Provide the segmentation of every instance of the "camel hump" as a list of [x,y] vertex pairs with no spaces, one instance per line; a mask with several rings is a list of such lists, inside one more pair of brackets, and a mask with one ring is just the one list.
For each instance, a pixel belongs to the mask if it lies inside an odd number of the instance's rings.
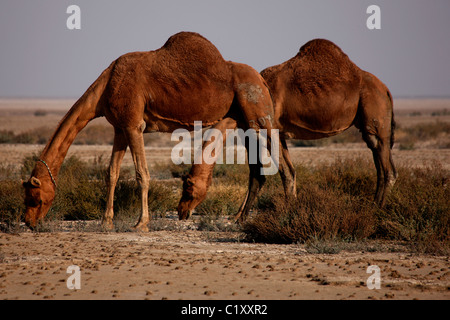
[[185,57],[189,56],[195,59],[207,60],[212,62],[215,61],[224,61],[223,57],[219,51],[211,42],[201,35],[197,33],[193,32],[179,32],[168,39],[161,49],[169,51],[171,55],[180,55]]
[[302,45],[299,51],[298,56],[324,55],[328,54],[335,55],[342,55],[346,56],[340,48],[335,44],[331,41],[326,39],[313,39]]
[[361,71],[337,45],[330,41],[325,39],[315,39],[308,42],[301,47],[297,55],[290,60],[285,66],[294,73],[294,78],[293,85],[298,87],[302,91],[307,92],[312,89],[309,86],[324,88],[328,90],[338,89],[343,83],[350,87],[359,86],[360,76]]
[[351,69],[355,69],[356,67],[346,54],[335,44],[331,41],[324,39],[315,39],[308,42],[301,47],[298,53],[294,58],[299,61],[303,64],[314,64],[322,66],[327,65],[327,67],[346,67]]

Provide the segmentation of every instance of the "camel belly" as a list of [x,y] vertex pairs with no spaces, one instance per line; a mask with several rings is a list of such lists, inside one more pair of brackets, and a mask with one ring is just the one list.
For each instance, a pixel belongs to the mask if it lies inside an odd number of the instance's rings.
[[[315,99],[296,99],[297,103],[294,105],[286,105],[283,116],[280,120],[283,127],[283,131],[288,132],[293,138],[302,139],[318,139],[335,135],[344,131],[352,125],[357,113],[358,105],[358,99],[356,96],[349,99],[335,94],[334,97]],[[303,103],[298,104],[299,100]]]
[[201,88],[165,88],[149,102],[145,110],[145,115],[144,119],[149,126],[159,130],[166,128],[162,131],[171,131],[180,127],[193,127],[195,121],[202,121],[202,126],[209,126],[215,124],[225,117],[230,110],[233,99],[233,93],[222,89],[209,86],[209,89]]

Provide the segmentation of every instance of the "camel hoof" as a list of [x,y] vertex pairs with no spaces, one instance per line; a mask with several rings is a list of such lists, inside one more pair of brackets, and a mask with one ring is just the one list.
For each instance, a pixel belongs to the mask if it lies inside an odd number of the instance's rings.
[[133,231],[138,232],[149,232],[149,227],[148,229],[147,223],[139,223],[131,229],[133,229]]
[[103,230],[108,231],[112,231],[114,229],[114,225],[112,221],[113,220],[105,220],[107,221],[102,221],[102,222],[101,226]]
[[230,219],[232,222],[238,225],[241,225],[244,221],[244,217],[243,219],[242,215],[238,214],[231,218]]

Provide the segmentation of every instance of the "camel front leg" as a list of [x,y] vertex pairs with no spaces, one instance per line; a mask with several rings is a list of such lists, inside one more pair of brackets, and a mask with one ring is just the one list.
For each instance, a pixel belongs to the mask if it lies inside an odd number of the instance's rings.
[[112,230],[114,227],[113,223],[114,211],[114,193],[115,189],[119,176],[120,171],[120,167],[128,145],[126,138],[124,134],[121,129],[116,129],[115,132],[113,149],[107,178],[107,203],[106,210],[103,217],[102,222],[102,226],[107,230]]
[[141,194],[141,210],[140,217],[138,222],[134,228],[137,231],[148,232],[148,224],[150,220],[149,216],[148,205],[148,193],[149,187],[150,177],[145,156],[144,145],[143,133],[141,129],[142,125],[136,128],[126,129],[126,135],[127,139],[132,155],[135,166],[136,174],[136,179],[140,188]]

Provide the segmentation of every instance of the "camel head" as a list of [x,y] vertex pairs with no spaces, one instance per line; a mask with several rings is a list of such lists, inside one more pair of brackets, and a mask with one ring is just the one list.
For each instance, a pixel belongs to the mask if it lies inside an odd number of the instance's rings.
[[25,217],[25,223],[30,229],[34,229],[39,221],[43,219],[47,213],[54,199],[55,195],[55,186],[50,179],[41,180],[33,176],[26,182],[23,182],[23,186],[25,189],[25,204],[26,208]]
[[186,220],[191,216],[192,210],[204,200],[206,196],[208,183],[198,177],[194,177],[190,175],[182,176],[183,183],[183,187],[182,196],[179,203],[178,208],[178,214],[180,220]]

